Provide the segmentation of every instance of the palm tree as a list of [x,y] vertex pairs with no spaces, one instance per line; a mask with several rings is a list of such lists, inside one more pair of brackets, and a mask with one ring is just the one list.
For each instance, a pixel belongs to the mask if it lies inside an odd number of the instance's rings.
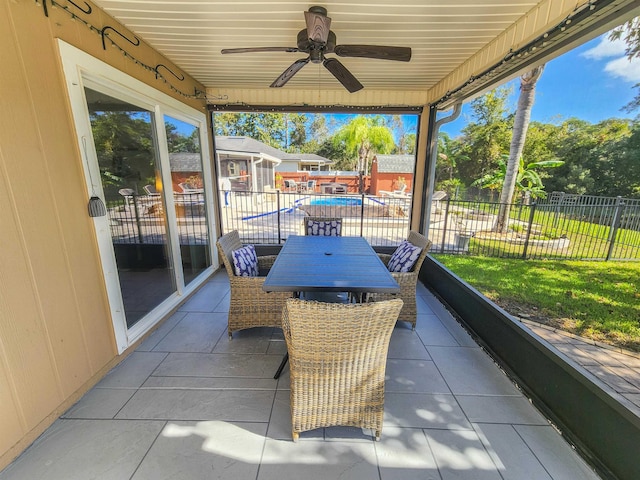
[[337,132],[335,140],[344,144],[348,154],[357,158],[356,171],[368,174],[369,164],[373,153],[387,154],[391,152],[394,146],[394,140],[392,132],[384,123],[384,119],[379,116],[357,116]]
[[500,200],[500,208],[496,224],[495,230],[503,233],[507,231],[511,202],[513,201],[519,165],[525,142],[530,119],[530,114],[534,101],[536,84],[544,68],[544,64],[531,69],[520,77],[520,91],[517,108],[514,121],[513,133],[510,148],[509,158],[506,169]]

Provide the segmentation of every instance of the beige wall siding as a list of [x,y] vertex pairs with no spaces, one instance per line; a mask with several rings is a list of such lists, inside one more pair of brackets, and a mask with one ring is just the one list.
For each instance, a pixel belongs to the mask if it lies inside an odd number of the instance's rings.
[[[101,36],[60,8],[49,7],[49,18],[35,2],[0,0],[0,220],[0,406],[0,469],[4,466],[84,390],[97,380],[97,375],[117,357],[92,221],[88,215],[82,160],[78,148],[55,38],[61,38],[129,74],[203,111],[206,107],[201,100],[189,100],[171,90],[164,82],[156,80],[155,75],[111,47],[103,51]],[[172,64],[144,44],[134,49],[139,60],[152,66],[162,63],[172,68]],[[128,32],[96,8],[86,20],[98,28],[109,25]],[[185,92],[205,89],[188,78],[178,86]]]

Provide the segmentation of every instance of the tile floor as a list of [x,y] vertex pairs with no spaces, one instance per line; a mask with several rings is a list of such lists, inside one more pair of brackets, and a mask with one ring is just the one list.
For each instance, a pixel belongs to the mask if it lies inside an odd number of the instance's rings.
[[235,334],[231,342],[226,335],[229,284],[224,272],[218,273],[127,358],[48,429],[28,450],[0,474],[0,480],[173,479],[366,479],[490,479],[581,480],[598,478],[427,290],[419,286],[419,316],[417,330],[398,324],[391,339],[387,372],[385,416],[381,442],[376,442],[361,429],[334,427],[303,433],[298,443],[291,442],[287,367],[279,381],[272,378],[286,349],[279,329],[256,329]]

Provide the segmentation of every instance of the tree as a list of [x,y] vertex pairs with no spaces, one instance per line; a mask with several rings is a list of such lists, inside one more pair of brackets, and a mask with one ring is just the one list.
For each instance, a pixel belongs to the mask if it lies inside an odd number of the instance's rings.
[[508,220],[512,201],[514,196],[519,166],[520,165],[530,119],[531,109],[534,102],[536,84],[544,68],[544,64],[536,67],[522,75],[520,78],[520,91],[513,129],[513,133],[509,153],[509,158],[506,167],[504,182],[501,193],[500,202],[500,206],[495,229],[499,232],[505,233],[508,227]]
[[246,136],[280,149],[286,149],[287,134],[285,126],[285,117],[283,113],[266,113],[262,112],[252,113],[242,113],[225,112],[214,114],[214,126],[216,135],[233,136]]
[[[526,165],[522,156],[519,160],[517,173],[515,179],[514,196],[523,192],[532,198],[546,198],[545,189],[539,170],[542,169],[561,167],[565,162],[558,160],[547,160],[539,162],[531,162]],[[503,187],[507,171],[507,163],[504,159],[499,162],[499,168],[477,180],[472,184],[484,188],[495,190],[501,189]]]
[[155,165],[156,161],[150,113],[145,112],[111,111],[91,111],[90,117],[95,146],[102,180],[107,198],[118,198],[118,188],[129,187],[138,190],[139,184],[143,185],[155,177]]
[[499,161],[508,150],[511,129],[510,120],[511,116],[507,109],[507,100],[512,89],[505,87],[499,87],[471,102],[472,116],[475,121],[470,123],[462,129],[462,136],[460,140],[462,146],[456,164],[459,177],[463,184],[468,186],[475,180],[496,169]]
[[[616,40],[623,39],[627,46],[625,53],[630,61],[635,58],[640,58],[640,17],[635,17],[624,24],[616,28],[610,32],[609,37],[610,40]],[[624,111],[631,112],[639,108],[640,108],[640,93],[637,93],[634,99],[625,106],[623,108]],[[635,88],[640,88],[640,83],[633,86]]]
[[288,137],[288,141],[286,146],[288,151],[300,152],[308,142],[308,137],[307,128],[308,120],[307,115],[300,113],[285,113],[285,124]]
[[356,117],[338,131],[334,137],[335,142],[342,143],[351,158],[358,158],[354,166],[356,171],[363,172],[367,176],[369,169],[369,165],[372,159],[373,152],[383,154],[390,153],[394,147],[394,140],[392,132],[385,124],[383,117],[379,116],[363,116],[361,115]]

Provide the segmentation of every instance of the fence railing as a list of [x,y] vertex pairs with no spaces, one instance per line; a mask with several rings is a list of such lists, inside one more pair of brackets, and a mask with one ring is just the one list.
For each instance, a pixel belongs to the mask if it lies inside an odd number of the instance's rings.
[[348,194],[344,195],[296,192],[273,191],[241,194],[234,192],[229,205],[222,208],[221,216],[223,233],[237,229],[244,243],[265,244],[281,244],[291,235],[303,234],[303,220],[306,215],[315,216],[339,217],[343,219],[343,235],[363,236],[374,246],[395,246],[408,236],[411,201],[410,197],[395,198]]
[[599,260],[640,260],[640,204],[632,201],[630,205],[621,199],[615,202],[594,201],[586,202],[560,202],[551,197],[549,202],[529,205],[516,204],[511,205],[507,231],[503,232],[495,231],[501,204],[489,202],[446,200],[433,210],[430,224],[429,237],[433,241],[432,252],[445,253],[464,253],[476,255],[506,257]]
[[[527,205],[511,204],[507,230],[503,233],[495,230],[501,204],[494,202],[447,200],[433,202],[428,234],[433,243],[430,251],[434,253],[466,254],[518,258],[536,258],[608,260],[640,260],[640,201],[579,196],[562,196],[553,194],[543,203]],[[272,190],[263,192],[234,193],[226,198],[228,205],[221,207],[222,234],[238,229],[243,243],[264,244],[282,244],[290,235],[303,234],[303,220],[306,215],[343,217],[343,235],[364,236],[372,246],[395,246],[408,236],[411,205],[410,196],[379,196],[344,194],[320,194],[313,192],[283,192]],[[115,243],[166,243],[166,234],[161,214],[162,204],[160,199],[140,196],[123,200],[119,205],[110,205],[109,211],[112,234]],[[181,245],[194,245],[208,243],[203,195],[180,195],[175,201]],[[220,192],[221,204],[225,205],[224,192]]]
[[[167,243],[167,235],[163,212],[165,207],[161,195],[130,195],[108,203],[108,212],[112,241],[117,244],[145,244],[154,245]],[[210,242],[205,214],[205,193],[174,193],[174,203],[176,211],[177,225],[180,245],[204,245]]]

